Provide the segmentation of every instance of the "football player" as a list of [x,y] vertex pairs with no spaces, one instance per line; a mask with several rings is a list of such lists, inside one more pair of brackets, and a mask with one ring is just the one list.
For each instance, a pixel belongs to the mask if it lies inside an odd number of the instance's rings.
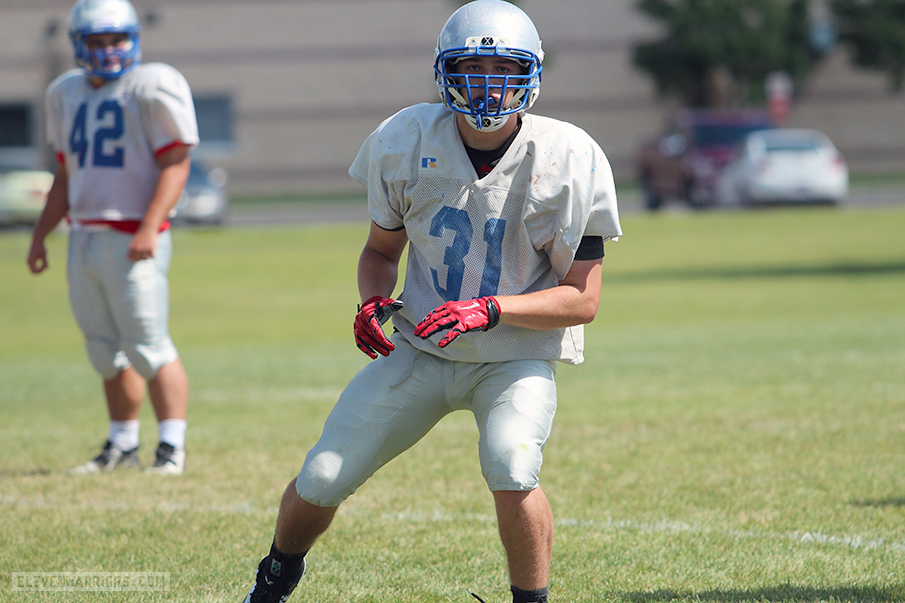
[[[367,138],[349,171],[352,177],[367,187],[371,226],[358,266],[358,285],[362,302],[353,327],[357,347],[373,360],[351,380],[326,421],[322,434],[283,496],[270,552],[261,562],[246,602],[285,601],[306,570],[306,553],[331,523],[338,506],[381,467],[417,442],[445,415],[458,409],[473,412],[477,423],[480,466],[495,504],[501,538],[507,557],[513,603],[546,602],[552,551],[553,518],[539,480],[543,451],[551,431],[556,406],[555,363],[579,364],[583,359],[583,325],[594,319],[599,305],[604,242],[621,235],[611,168],[602,150],[586,132],[568,123],[526,113],[539,93],[543,54],[535,25],[521,9],[501,0],[476,0],[455,11],[441,30],[433,64],[441,103],[412,105],[386,120]],[[403,292],[394,300],[399,261],[407,246],[408,253]],[[388,339],[380,325],[392,316],[395,333]]]
[[59,76],[48,86],[45,103],[48,139],[58,155],[55,177],[44,211],[35,226],[26,263],[35,275],[49,267],[44,238],[66,217],[70,222],[67,274],[72,310],[85,339],[89,361],[102,378],[109,418],[109,435],[99,456],[70,471],[75,475],[138,466],[139,414],[146,386],[159,424],[159,444],[149,473],[180,474],[184,471],[188,379],[168,331],[168,271],[173,247],[167,217],[181,195],[189,173],[189,151],[199,140],[191,90],[184,77],[169,64],[141,62],[140,23],[129,0],[78,0],[69,13],[68,28],[78,67]]

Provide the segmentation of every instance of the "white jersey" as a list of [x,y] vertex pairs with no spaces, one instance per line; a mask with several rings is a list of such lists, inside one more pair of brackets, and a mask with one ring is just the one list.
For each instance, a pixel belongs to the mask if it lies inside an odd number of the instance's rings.
[[77,68],[64,73],[51,83],[46,92],[47,139],[64,161],[68,173],[70,217],[83,220],[142,220],[151,200],[159,174],[155,154],[175,144],[195,145],[199,142],[197,123],[191,91],[185,78],[173,67],[160,62],[138,65],[133,71],[98,88],[92,86],[85,71]]
[[462,362],[492,362],[528,359],[558,360],[575,365],[583,361],[583,326],[541,331],[500,324],[488,332],[472,331],[442,349],[436,345],[445,330],[424,341],[413,334],[414,326],[430,311],[446,302],[492,295],[512,295],[553,288],[569,271],[583,236],[601,236],[605,241],[621,235],[612,172],[605,154],[587,133],[571,124],[544,117],[525,115],[519,133],[491,173],[479,179],[459,136],[454,112],[442,105],[425,103],[409,107],[383,122],[367,139],[349,171],[353,178],[368,187],[369,215],[378,226],[390,230],[405,228],[410,243],[403,292],[404,310],[393,315],[394,325],[413,345],[426,352]]

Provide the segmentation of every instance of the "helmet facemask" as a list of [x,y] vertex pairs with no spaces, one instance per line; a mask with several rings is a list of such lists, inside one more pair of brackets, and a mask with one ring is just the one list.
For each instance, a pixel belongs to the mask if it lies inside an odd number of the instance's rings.
[[[126,74],[140,62],[135,59],[140,56],[137,37],[127,34],[127,43],[122,47],[91,50],[86,41],[87,35],[79,35],[73,42],[76,49],[76,63],[94,76],[109,80],[118,78]],[[114,33],[127,33],[125,32],[110,32]]]
[[[479,45],[449,49],[438,53],[435,62],[435,76],[440,96],[444,103],[456,112],[464,114],[469,124],[477,130],[492,132],[502,127],[512,114],[527,110],[536,98],[541,77],[540,59],[531,53],[506,48],[504,41],[499,41],[499,45]],[[519,73],[509,75],[460,73],[458,67],[464,60],[477,57],[491,57],[511,60],[518,65]],[[493,43],[494,39],[485,37],[480,43]],[[511,92],[511,98],[506,101]]]

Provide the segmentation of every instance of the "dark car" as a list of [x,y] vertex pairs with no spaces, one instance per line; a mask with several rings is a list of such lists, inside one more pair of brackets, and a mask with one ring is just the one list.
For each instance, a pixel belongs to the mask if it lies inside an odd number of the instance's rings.
[[227,217],[229,206],[229,200],[226,188],[227,174],[222,168],[210,169],[194,158],[191,162],[191,169],[184,192],[170,215],[170,221],[176,224],[191,224],[220,225],[224,223]]
[[772,128],[773,124],[765,112],[753,110],[684,110],[673,115],[662,134],[643,145],[638,155],[637,168],[638,178],[644,194],[646,208],[653,210],[659,209],[666,199],[680,199],[696,209],[716,203],[715,191],[720,173],[732,157],[733,149],[744,136],[753,131]]

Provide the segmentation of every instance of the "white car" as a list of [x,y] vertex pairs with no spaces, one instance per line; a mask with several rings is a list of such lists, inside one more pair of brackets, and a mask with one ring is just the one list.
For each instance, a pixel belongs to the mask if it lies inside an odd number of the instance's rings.
[[826,135],[816,130],[780,128],[753,132],[746,136],[736,148],[733,158],[722,173],[717,188],[717,193],[721,203],[746,205],[763,204],[803,204],[807,203],[838,204],[848,195],[849,177],[846,161]]
[[0,225],[27,224],[34,224],[43,210],[48,192],[55,176],[49,171],[19,166],[0,165]]
[[226,221],[229,209],[229,198],[226,188],[228,176],[225,170],[221,168],[216,168],[209,170],[197,160],[192,160],[190,173],[183,193],[170,215],[171,222],[175,224],[194,224],[221,225]]

